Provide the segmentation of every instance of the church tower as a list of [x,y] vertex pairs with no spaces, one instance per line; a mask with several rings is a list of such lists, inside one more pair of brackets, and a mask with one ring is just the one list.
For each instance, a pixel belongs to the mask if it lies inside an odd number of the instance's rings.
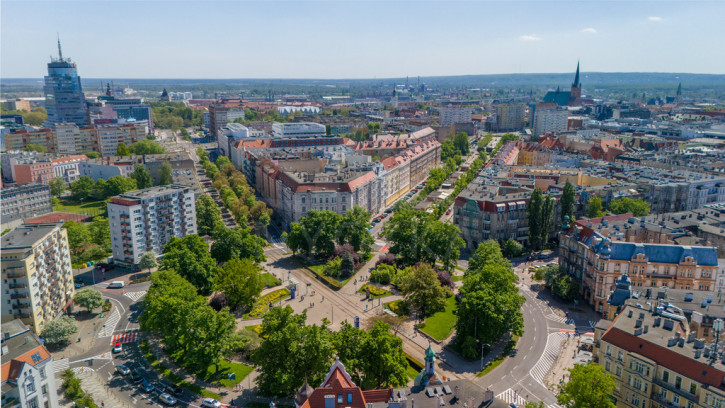
[[577,106],[581,104],[581,85],[579,80],[580,78],[580,73],[579,62],[578,62],[574,81],[572,84],[570,94],[568,105],[571,106]]
[[675,104],[679,104],[681,103],[682,93],[682,89],[681,82],[680,82],[677,89],[676,94],[674,101]]

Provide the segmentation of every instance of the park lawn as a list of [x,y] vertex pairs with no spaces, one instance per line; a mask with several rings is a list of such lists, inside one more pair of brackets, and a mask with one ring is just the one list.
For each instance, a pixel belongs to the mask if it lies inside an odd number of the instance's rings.
[[414,358],[407,353],[404,352],[407,364],[406,369],[406,373],[411,379],[415,379],[415,377],[423,370],[424,366]]
[[454,296],[449,296],[446,301],[446,305],[444,310],[436,313],[425,320],[424,325],[420,330],[437,340],[440,341],[444,340],[449,337],[452,332],[457,320],[457,317],[455,313],[457,309],[457,303]]
[[[214,382],[224,387],[230,388],[241,382],[243,379],[253,371],[255,367],[239,363],[222,360],[219,364],[219,372],[216,371],[216,367],[213,363],[207,368],[205,380]],[[228,379],[228,374],[232,373],[235,374],[235,378],[231,380]]]
[[358,293],[366,294],[366,288],[370,287],[370,296],[374,298],[379,298],[392,295],[391,294],[391,292],[383,288],[379,288],[373,285],[366,284],[361,287],[358,291]]
[[94,216],[106,216],[107,210],[107,202],[110,200],[88,201],[81,202],[67,198],[59,199],[59,204],[53,205],[53,211],[73,213]]
[[264,287],[269,288],[277,286],[281,284],[281,281],[276,278],[270,273],[262,273],[261,276],[262,283]]
[[458,281],[462,281],[464,277],[465,276],[459,275],[452,275],[452,278],[454,282]]

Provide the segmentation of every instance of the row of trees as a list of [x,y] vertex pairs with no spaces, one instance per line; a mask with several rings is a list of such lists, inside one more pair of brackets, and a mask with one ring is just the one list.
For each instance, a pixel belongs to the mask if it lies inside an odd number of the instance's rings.
[[118,143],[116,156],[146,155],[149,154],[163,154],[167,153],[166,149],[158,143],[152,140],[147,138],[134,143],[127,147],[124,143]]
[[527,208],[527,212],[529,232],[529,246],[535,250],[539,250],[546,247],[548,243],[549,234],[551,230],[554,219],[554,213],[555,203],[553,198],[548,193],[545,197],[540,188],[535,188],[531,195]]
[[575,299],[579,296],[580,288],[580,283],[557,265],[551,265],[551,266],[537,269],[535,278],[543,278],[546,287],[556,296],[567,301],[571,301]]
[[497,242],[490,240],[480,244],[469,263],[469,267],[464,276],[463,285],[460,290],[461,302],[458,309],[456,344],[462,354],[468,358],[476,358],[482,345],[492,345],[507,334],[518,335],[523,334],[523,316],[521,311],[525,298],[519,295],[516,285],[517,278],[510,263],[503,255]]
[[71,195],[74,200],[81,201],[91,198],[98,200],[104,200],[110,197],[138,189],[136,179],[130,177],[118,176],[114,176],[107,179],[99,179],[94,182],[89,176],[82,176],[78,179],[70,184]]
[[289,232],[286,239],[287,246],[295,253],[302,252],[309,256],[313,254],[324,259],[333,255],[336,245],[350,245],[356,253],[369,254],[374,240],[368,229],[370,214],[360,207],[355,206],[342,215],[329,210],[311,210],[296,223],[291,223]]
[[453,158],[456,156],[467,156],[470,152],[470,145],[468,135],[464,132],[459,132],[451,138],[445,141],[441,145],[441,160],[445,161],[449,158]]
[[74,221],[68,221],[62,226],[67,230],[69,248],[71,253],[72,264],[76,264],[100,259],[106,257],[111,249],[111,242],[109,220],[104,217],[99,216],[94,218],[91,223],[78,223]]
[[438,202],[434,207],[434,216],[439,219],[443,214],[453,203],[455,199],[466,187],[470,182],[474,180],[478,172],[482,169],[485,164],[484,160],[480,157],[477,157],[472,163],[469,169],[460,176],[455,182],[453,192],[446,198]]
[[22,116],[23,120],[26,125],[36,126],[40,126],[46,121],[48,117],[46,109],[42,107],[35,107],[30,110],[32,111],[22,110],[10,110],[0,109],[0,111],[3,115],[8,114],[18,114]]
[[[611,201],[607,210],[609,212],[616,214],[632,213],[636,217],[647,216],[650,212],[649,204],[645,200],[639,199],[634,199],[627,197],[623,197]],[[594,195],[587,201],[586,214],[587,218],[597,218],[605,215],[601,197]]]
[[390,325],[379,321],[367,330],[356,328],[344,321],[339,331],[331,333],[326,319],[321,325],[306,325],[306,313],[294,314],[290,306],[273,308],[265,314],[260,333],[263,339],[258,349],[253,352],[253,361],[258,365],[260,374],[257,380],[260,390],[264,395],[291,396],[306,380],[314,385],[322,382],[335,356],[344,364],[353,381],[364,389],[374,389],[403,386],[407,381],[406,371],[407,363],[402,348],[402,340],[390,332]]
[[151,102],[153,123],[155,127],[162,129],[171,129],[175,131],[183,127],[199,127],[203,125],[203,112],[198,110],[191,109],[182,102]]
[[391,244],[390,252],[396,255],[399,263],[406,266],[422,262],[432,264],[440,262],[446,270],[451,271],[456,264],[460,254],[460,249],[465,246],[465,242],[460,236],[460,230],[453,224],[442,222],[424,211],[417,211],[405,205],[400,205],[385,227],[384,234]]

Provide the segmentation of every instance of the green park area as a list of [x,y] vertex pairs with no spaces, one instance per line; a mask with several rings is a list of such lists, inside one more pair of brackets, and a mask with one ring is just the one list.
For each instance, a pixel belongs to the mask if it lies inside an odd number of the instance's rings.
[[79,214],[91,216],[105,216],[107,209],[106,205],[109,200],[89,201],[78,201],[68,198],[57,199],[59,200],[54,199],[53,207],[53,211]]
[[457,303],[454,296],[449,296],[446,301],[445,309],[432,315],[425,320],[424,324],[419,326],[420,330],[437,340],[442,341],[449,337],[455,327],[457,319],[456,313],[457,307]]

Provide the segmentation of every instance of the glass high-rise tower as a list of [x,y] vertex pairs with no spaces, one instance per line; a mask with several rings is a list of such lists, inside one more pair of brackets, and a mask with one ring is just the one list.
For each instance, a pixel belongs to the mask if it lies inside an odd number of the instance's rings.
[[89,124],[89,118],[84,96],[81,85],[81,79],[78,75],[76,65],[70,58],[64,59],[62,53],[60,42],[58,39],[58,46],[59,58],[55,59],[51,57],[51,61],[48,65],[48,74],[45,78],[44,92],[46,100],[45,105],[48,115],[46,126],[51,126],[58,123],[74,123],[80,126]]

